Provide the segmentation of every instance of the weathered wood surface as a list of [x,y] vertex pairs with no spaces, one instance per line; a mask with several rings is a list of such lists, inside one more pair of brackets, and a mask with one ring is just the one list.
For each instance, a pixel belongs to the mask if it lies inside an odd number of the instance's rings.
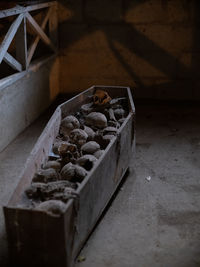
[[[14,21],[11,25],[2,42],[0,45],[0,65],[3,60],[8,64],[14,69],[20,72],[23,70],[27,70],[27,68],[30,64],[34,53],[40,39],[47,45],[48,45],[53,52],[56,52],[57,46],[57,3],[54,1],[25,7],[17,6],[15,8],[6,10],[0,11],[0,18],[2,18],[17,15]],[[29,12],[42,9],[47,8],[47,14],[43,21],[41,26],[39,25]],[[26,22],[28,22],[31,28],[35,31],[37,35],[35,38],[28,51],[27,50],[27,37]],[[16,59],[7,51],[10,45],[14,38],[16,37],[15,41],[16,47]],[[49,38],[45,32],[45,28],[48,21],[49,23],[48,28],[50,37]]]
[[61,118],[76,111],[78,106],[88,101],[87,96],[92,95],[95,89],[104,87],[93,87],[87,90],[58,107],[38,141],[27,162],[20,182],[7,206],[4,209],[6,221],[6,225],[10,247],[11,258],[15,264],[14,266],[48,266],[71,267],[77,254],[83,245],[119,184],[129,165],[129,161],[132,155],[135,137],[134,124],[135,111],[129,88],[123,87],[110,87],[106,86],[105,88],[112,97],[121,96],[129,96],[129,107],[130,111],[128,116],[119,131],[117,136],[112,140],[106,149],[105,153],[93,168],[77,190],[80,195],[79,200],[68,200],[65,214],[57,218],[51,216],[35,210],[28,210],[17,207],[24,190],[30,183],[35,172],[46,159],[51,145],[58,132]]
[[24,16],[23,14],[20,14],[12,24],[9,29],[3,41],[0,46],[0,63],[1,63],[14,37],[18,29],[18,28],[22,21]]
[[4,61],[14,69],[18,71],[22,71],[22,65],[13,57],[12,56],[12,55],[7,52],[6,52],[4,56]]
[[25,7],[19,6],[17,6],[13,8],[1,11],[0,12],[0,18],[3,18],[16,15],[23,13],[32,11],[41,9],[56,5],[56,1],[52,1],[52,2],[43,3],[30,6]]

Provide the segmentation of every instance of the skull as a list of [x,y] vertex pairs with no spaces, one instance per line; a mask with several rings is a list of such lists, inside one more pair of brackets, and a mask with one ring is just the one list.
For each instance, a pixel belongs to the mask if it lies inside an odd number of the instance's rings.
[[91,112],[90,114],[86,116],[85,123],[86,125],[97,128],[105,128],[107,125],[107,120],[106,116],[102,113],[98,112]]
[[75,116],[70,115],[66,117],[61,121],[60,132],[60,133],[66,137],[68,137],[69,134],[72,130],[80,127],[80,124],[78,120]]
[[71,141],[77,145],[81,145],[80,146],[86,143],[86,141],[88,137],[88,135],[84,130],[80,129],[74,129],[74,130],[70,132],[70,137]]
[[107,104],[111,99],[111,98],[106,91],[102,90],[97,90],[93,96],[93,101],[95,105],[100,106]]
[[81,147],[81,150],[83,154],[94,154],[96,151],[100,149],[100,145],[96,142],[94,141],[90,141],[88,142]]
[[85,155],[83,156],[77,160],[77,164],[78,164],[82,167],[86,169],[87,171],[91,170],[93,166],[97,160],[97,158],[92,155]]

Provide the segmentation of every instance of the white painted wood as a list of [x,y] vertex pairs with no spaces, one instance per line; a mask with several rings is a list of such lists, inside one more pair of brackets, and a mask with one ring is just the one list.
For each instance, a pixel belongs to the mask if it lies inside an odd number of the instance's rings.
[[15,15],[19,15],[18,14],[32,11],[36,10],[41,9],[52,6],[56,4],[56,1],[52,1],[52,2],[43,3],[35,5],[25,7],[17,6],[13,8],[1,11],[0,12],[0,18],[3,18]]
[[26,71],[22,71],[22,72],[17,73],[9,76],[2,79],[0,79],[0,92],[2,92],[6,87],[10,86],[22,78],[26,75]]
[[28,12],[24,15],[26,15],[27,20],[32,28],[33,28],[43,41],[54,51],[56,51],[56,48],[55,47],[49,38],[46,34],[34,19]]
[[31,63],[29,69],[28,67],[27,71],[22,71],[18,73],[14,74],[11,75],[2,79],[0,79],[0,92],[7,87],[10,86],[16,82],[21,79],[28,73],[35,72],[39,70],[44,64],[47,64],[52,60],[56,58],[56,54],[52,54],[54,55],[44,57],[41,59],[39,59],[33,63]]
[[0,46],[0,63],[1,63],[14,37],[16,33],[18,28],[22,21],[24,16],[24,14],[20,14],[17,18],[12,24],[9,29],[3,41]]
[[7,52],[6,53],[3,59],[3,60],[14,69],[18,71],[22,71],[22,65],[11,55]]
[[24,17],[21,24],[20,25],[17,31],[16,36],[16,59],[21,63],[24,70],[27,68],[27,42],[26,25],[26,17]]
[[[40,37],[38,34],[28,50],[28,55],[27,62],[28,66],[30,63],[36,48],[38,43],[40,39]],[[53,10],[49,9],[42,23],[41,28],[44,31],[45,28],[50,16],[51,13],[52,15],[52,11]]]

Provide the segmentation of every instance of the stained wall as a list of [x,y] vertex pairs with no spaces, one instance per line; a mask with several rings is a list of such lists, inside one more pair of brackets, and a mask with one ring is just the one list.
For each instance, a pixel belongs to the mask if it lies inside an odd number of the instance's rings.
[[135,97],[142,98],[165,99],[200,99],[200,81],[199,77],[200,57],[200,37],[199,18],[200,2],[196,0],[136,0],[98,0],[63,0],[59,2],[59,22],[60,62],[61,66],[60,77],[61,92],[73,92],[80,91],[94,84],[121,85],[127,85],[133,88]]

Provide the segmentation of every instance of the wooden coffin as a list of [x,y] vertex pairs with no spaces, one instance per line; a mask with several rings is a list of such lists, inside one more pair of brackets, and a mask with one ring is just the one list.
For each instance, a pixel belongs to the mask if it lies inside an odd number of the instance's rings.
[[[59,106],[58,106],[38,140],[25,165],[20,181],[9,202],[4,208],[5,219],[11,264],[22,267],[41,266],[48,266],[71,267],[76,257],[112,196],[129,166],[130,159],[133,155],[135,147],[135,109],[130,90],[128,87],[102,86],[94,86],[85,91]],[[21,201],[21,197],[26,187],[30,185],[32,179],[34,174],[49,155],[54,140],[58,133],[61,119],[68,114],[73,114],[83,104],[88,102],[88,96],[92,96],[96,89],[105,89],[111,97],[122,97],[126,96],[128,100],[129,113],[124,122],[119,129],[116,137],[114,137],[107,147],[104,153],[80,185],[77,190],[80,196],[78,200],[68,199],[66,212],[58,217],[51,216],[39,210],[27,209],[23,208],[18,205]]]

